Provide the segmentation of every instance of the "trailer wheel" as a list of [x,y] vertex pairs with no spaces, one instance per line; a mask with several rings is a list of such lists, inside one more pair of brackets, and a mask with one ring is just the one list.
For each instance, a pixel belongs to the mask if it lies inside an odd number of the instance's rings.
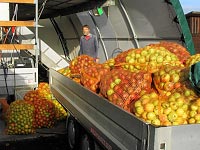
[[72,150],[76,149],[78,144],[79,138],[79,128],[77,122],[76,124],[76,120],[71,117],[68,119],[67,130],[67,139],[68,145],[70,150]]
[[87,135],[88,134],[83,134],[82,138],[81,136],[81,140],[80,143],[81,141],[80,146],[80,150],[94,150],[95,148],[94,144],[94,140]]

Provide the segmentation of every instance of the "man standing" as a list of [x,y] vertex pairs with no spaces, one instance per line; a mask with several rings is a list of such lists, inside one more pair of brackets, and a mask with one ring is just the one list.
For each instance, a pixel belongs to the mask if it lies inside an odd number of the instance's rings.
[[83,36],[81,36],[80,43],[80,48],[79,55],[86,54],[84,55],[88,55],[94,58],[94,59],[97,63],[99,61],[98,56],[98,44],[97,37],[94,35],[90,33],[90,27],[88,25],[84,25],[82,28],[83,32]]

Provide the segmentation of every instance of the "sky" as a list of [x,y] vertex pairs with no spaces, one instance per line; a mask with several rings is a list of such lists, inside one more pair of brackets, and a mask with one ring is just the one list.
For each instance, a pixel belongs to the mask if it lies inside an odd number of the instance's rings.
[[193,11],[200,11],[200,0],[179,0],[181,4],[185,14],[186,13]]

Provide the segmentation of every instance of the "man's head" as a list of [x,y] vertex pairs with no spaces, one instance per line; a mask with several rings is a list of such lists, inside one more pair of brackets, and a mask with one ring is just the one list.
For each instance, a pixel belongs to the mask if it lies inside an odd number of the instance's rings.
[[83,35],[85,35],[85,36],[90,34],[90,27],[88,25],[84,25],[83,27],[82,25]]

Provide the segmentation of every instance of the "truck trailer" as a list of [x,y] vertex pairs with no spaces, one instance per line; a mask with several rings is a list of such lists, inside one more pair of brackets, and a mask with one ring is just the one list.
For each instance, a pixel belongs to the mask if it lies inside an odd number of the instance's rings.
[[[194,46],[189,28],[181,6],[179,0],[156,0],[152,1],[144,0],[123,0],[91,1],[87,0],[83,1],[76,1],[72,0],[65,3],[62,1],[57,2],[55,1],[39,1],[43,10],[39,15],[38,25],[39,61],[39,65],[45,66],[51,90],[56,99],[68,110],[70,114],[66,119],[66,126],[67,134],[66,141],[69,145],[69,149],[86,149],[97,150],[102,149],[115,150],[119,149],[124,150],[175,150],[179,149],[186,150],[195,150],[200,147],[200,143],[198,139],[200,132],[200,125],[196,124],[164,127],[157,127],[145,122],[134,115],[129,113],[105,99],[94,93],[77,83],[57,72],[58,69],[68,66],[72,59],[78,56],[80,35],[82,35],[81,30],[82,25],[88,24],[91,28],[91,32],[97,36],[99,41],[99,54],[100,62],[103,62],[130,48],[138,48],[143,47],[151,43],[157,43],[161,41],[172,41],[180,44],[187,48],[191,55],[195,54]],[[33,9],[23,5],[19,9],[19,14],[18,19],[23,20],[28,20],[34,18],[35,14]],[[33,38],[34,30],[25,26],[20,32],[22,41],[34,42]],[[27,49],[27,53],[31,55],[33,59],[37,59],[36,54]],[[18,91],[13,90],[16,95],[20,95]],[[10,85],[9,88],[13,89],[13,85]],[[35,89],[37,85],[38,80],[36,80]],[[10,14],[12,17],[12,10]]]

